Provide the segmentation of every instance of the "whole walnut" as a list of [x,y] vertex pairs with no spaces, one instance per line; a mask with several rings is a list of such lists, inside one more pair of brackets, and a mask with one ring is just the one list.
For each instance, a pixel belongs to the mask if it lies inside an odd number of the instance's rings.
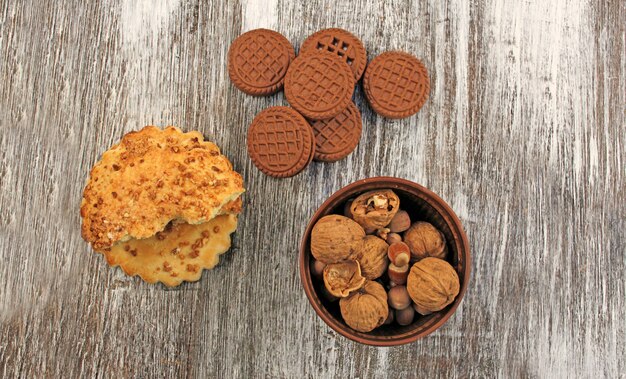
[[363,287],[353,293],[348,297],[340,299],[339,305],[342,316],[347,325],[353,329],[362,332],[369,332],[383,324],[387,318],[389,311],[387,303],[387,293],[382,285],[374,281],[366,281]]
[[350,209],[353,219],[366,230],[376,230],[387,227],[399,209],[400,201],[397,195],[391,190],[375,190],[364,193],[357,197],[351,204]]
[[360,264],[356,261],[344,261],[346,262],[335,263],[327,265],[324,269],[323,274],[324,285],[330,294],[336,297],[342,298],[347,296],[352,292],[362,287],[366,279],[361,274]]
[[413,258],[418,260],[427,257],[434,257],[444,259],[447,252],[445,238],[443,234],[430,223],[418,221],[412,224],[410,228],[405,232],[403,240],[409,247]]
[[356,260],[360,263],[362,274],[367,279],[372,280],[376,279],[383,275],[387,269],[388,265],[388,256],[387,258],[388,245],[384,240],[372,235],[367,235],[364,239],[360,249],[356,255]]
[[311,233],[311,252],[315,259],[326,264],[335,263],[351,259],[354,254],[358,251],[365,235],[363,228],[353,220],[343,216],[333,214],[321,218],[315,225]]
[[407,281],[407,289],[411,298],[415,304],[415,308],[419,313],[424,315],[441,310],[454,301],[460,290],[460,284],[458,275],[452,266],[447,262],[441,259],[431,257],[427,257],[415,263],[411,269]]

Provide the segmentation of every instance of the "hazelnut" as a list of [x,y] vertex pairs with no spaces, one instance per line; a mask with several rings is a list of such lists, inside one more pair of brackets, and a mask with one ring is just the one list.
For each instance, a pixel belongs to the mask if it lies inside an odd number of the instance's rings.
[[415,313],[415,311],[413,307],[409,306],[401,310],[397,310],[396,313],[396,320],[399,325],[403,326],[410,325],[413,321]]
[[411,222],[410,217],[407,212],[403,210],[399,210],[392,219],[388,227],[390,231],[396,233],[400,233],[406,231],[411,226]]
[[411,254],[409,246],[402,242],[398,242],[393,244],[389,245],[388,252],[388,256],[392,263],[398,266],[403,266],[408,264],[410,260]]
[[357,197],[351,205],[351,213],[354,220],[365,229],[368,230],[386,228],[398,210],[400,201],[397,195],[392,190],[376,190],[364,193]]
[[359,263],[356,261],[348,261],[344,262],[330,264],[325,267],[323,273],[323,278],[325,286],[329,293],[337,297],[346,297],[352,292],[362,287],[365,282],[365,278],[361,274]]
[[388,303],[391,308],[398,310],[408,308],[411,304],[411,299],[407,290],[406,286],[401,285],[397,285],[389,290],[388,295]]
[[412,257],[418,260],[428,257],[445,258],[446,252],[446,243],[443,234],[432,225],[426,222],[415,222],[404,234],[404,242],[409,246]]
[[344,216],[350,218],[352,218],[352,216],[350,208],[354,199],[351,199],[347,200],[344,206],[343,213]]
[[395,313],[393,309],[389,308],[388,311],[388,316],[386,320],[385,320],[383,324],[385,325],[389,325],[389,324],[393,323],[394,319],[395,319],[394,314]]
[[389,245],[390,245],[397,242],[402,242],[402,238],[399,234],[395,233],[391,232],[393,233],[388,233],[387,236],[386,240]]
[[402,285],[406,283],[409,271],[409,266],[410,265],[406,264],[402,266],[397,266],[390,262],[388,269],[388,275],[390,280],[390,284],[397,285]]
[[321,262],[317,260],[312,260],[312,262],[310,262],[310,266],[311,274],[317,279],[321,279],[323,276],[323,271],[326,266],[326,264]]
[[340,299],[339,305],[342,317],[348,326],[360,332],[369,332],[383,324],[388,317],[389,309],[387,305],[387,294],[382,285],[374,281],[366,281],[363,287],[356,291],[348,297]]
[[363,228],[358,224],[352,220],[346,217],[338,215],[328,215],[320,219],[315,225],[311,233],[311,252],[315,259],[327,264],[340,262],[346,260],[351,259],[352,255],[357,251],[365,235]]
[[369,280],[373,280],[378,278],[384,274],[387,268],[388,263],[387,256],[388,245],[385,241],[375,236],[367,235],[364,239],[360,249],[356,255],[356,260],[359,262],[363,276]]
[[424,314],[441,310],[454,301],[460,290],[460,284],[458,276],[453,267],[447,262],[441,259],[431,257],[427,257],[414,264],[410,271],[407,281],[407,289],[411,298],[416,305],[416,309],[420,314]]

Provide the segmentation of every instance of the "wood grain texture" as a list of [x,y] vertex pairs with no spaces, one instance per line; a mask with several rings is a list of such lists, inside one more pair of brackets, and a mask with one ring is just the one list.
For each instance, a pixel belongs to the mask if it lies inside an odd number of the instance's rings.
[[[0,0],[0,377],[494,377],[624,377],[626,370],[626,229],[625,6],[623,1],[562,0],[384,1],[349,0],[247,1],[69,1]],[[459,215],[469,236],[473,252],[472,283],[460,308],[446,325],[426,339],[407,346],[386,349],[362,346],[337,335],[315,315],[303,292],[297,272],[297,245],[308,219],[328,195],[356,179],[388,174],[420,182],[442,196]],[[186,130],[198,129],[219,145],[245,178],[248,190],[234,246],[216,270],[204,274],[201,281],[170,290],[123,275],[119,269],[112,269],[81,240],[78,208],[87,173],[100,154],[127,132],[148,124],[177,125]],[[371,113],[359,88],[354,97],[363,114],[363,138],[352,156],[334,164],[315,163],[295,178],[279,180],[266,177],[253,166],[244,149],[247,127],[257,112],[270,105],[286,104],[282,94],[260,99],[247,96],[231,86],[226,71],[227,46],[241,31],[267,26],[284,34],[296,47],[311,33],[325,27],[344,27],[361,37],[371,58],[388,49],[404,49],[423,59],[431,74],[431,98],[417,116],[398,121],[385,120]]]

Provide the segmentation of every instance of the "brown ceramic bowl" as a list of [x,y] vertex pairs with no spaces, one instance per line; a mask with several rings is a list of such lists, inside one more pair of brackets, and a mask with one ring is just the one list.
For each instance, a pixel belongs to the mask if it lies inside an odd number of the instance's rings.
[[[423,186],[404,179],[389,177],[377,177],[358,181],[342,188],[325,201],[310,220],[301,242],[299,257],[300,274],[306,295],[317,314],[334,330],[344,336],[359,343],[377,346],[393,346],[413,342],[431,333],[443,325],[457,309],[466,291],[470,277],[470,250],[467,237],[458,218],[449,206],[438,196]],[[347,326],[342,319],[337,301],[331,303],[321,293],[323,283],[311,277],[310,262],[314,259],[310,253],[310,236],[313,227],[321,217],[331,214],[343,214],[343,209],[347,200],[355,198],[361,193],[377,189],[392,189],[400,197],[400,207],[409,213],[412,221],[428,221],[444,233],[446,238],[449,252],[447,260],[456,270],[460,279],[461,289],[454,302],[442,310],[426,316],[417,315],[411,325],[401,326],[395,323],[384,325],[368,333],[358,332]]]

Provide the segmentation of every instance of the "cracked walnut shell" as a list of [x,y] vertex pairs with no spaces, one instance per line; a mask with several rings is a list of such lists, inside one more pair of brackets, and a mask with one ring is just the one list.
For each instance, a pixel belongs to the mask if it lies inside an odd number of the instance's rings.
[[413,224],[404,234],[404,242],[409,246],[412,257],[418,260],[428,257],[432,257],[444,259],[446,255],[446,243],[444,235],[430,223],[418,221]]
[[391,190],[375,190],[364,193],[357,197],[351,204],[350,209],[353,219],[366,230],[375,230],[387,227],[399,209],[400,201],[397,195]]
[[407,289],[411,298],[415,304],[416,310],[422,314],[427,314],[441,310],[454,301],[460,290],[460,284],[458,274],[449,263],[441,259],[431,257],[427,257],[414,264],[409,274],[407,281]]
[[360,332],[369,332],[383,324],[388,317],[389,309],[387,303],[387,293],[382,285],[374,281],[366,281],[363,287],[355,292],[350,296],[346,298],[342,298],[339,303],[342,316],[347,325]]
[[352,292],[357,290],[362,287],[366,279],[361,274],[360,264],[356,261],[347,261],[343,262],[330,264],[324,268],[323,275],[324,284],[329,293],[334,296],[341,298],[346,297]]
[[388,257],[387,259],[388,244],[383,240],[373,235],[369,235],[364,238],[362,246],[358,252],[356,258],[360,265],[363,276],[369,280],[373,280],[378,278],[384,274],[388,266]]
[[328,215],[320,219],[315,225],[311,233],[311,252],[315,259],[326,264],[336,263],[351,259],[358,250],[365,235],[363,228],[354,221],[346,217],[338,215]]

